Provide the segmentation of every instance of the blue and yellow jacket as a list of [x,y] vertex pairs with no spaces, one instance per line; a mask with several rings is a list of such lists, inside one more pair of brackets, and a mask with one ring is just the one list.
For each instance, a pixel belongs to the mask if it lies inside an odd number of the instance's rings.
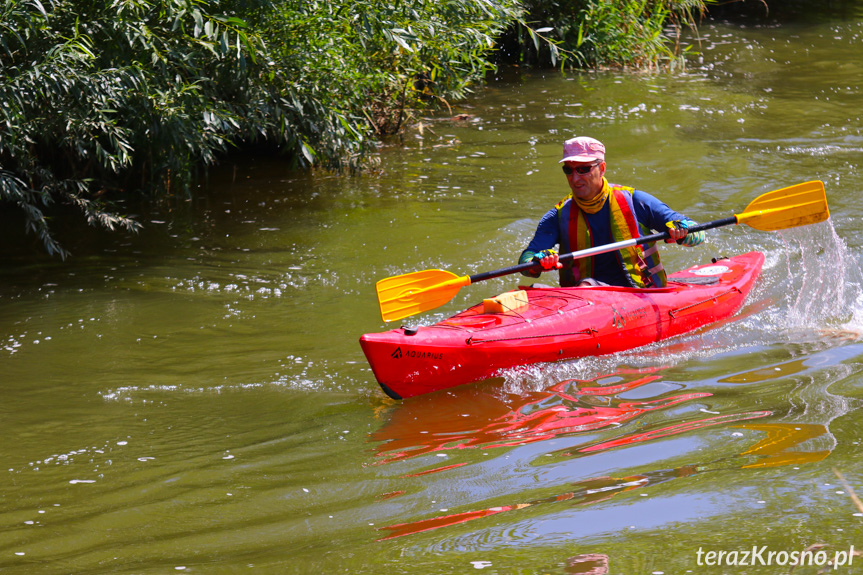
[[[684,215],[670,209],[667,205],[648,193],[631,188],[610,184],[613,195],[596,214],[588,214],[577,208],[570,195],[546,213],[540,221],[533,239],[522,253],[519,262],[530,261],[537,252],[559,246],[561,254],[647,235],[653,231],[665,231],[667,222],[686,219]],[[649,245],[642,250],[640,246],[628,251],[617,251],[565,263],[560,272],[560,285],[566,287],[575,285],[582,279],[589,277],[613,285],[631,287],[665,286],[666,279],[655,246]],[[638,225],[625,226],[624,222],[632,223],[633,214]],[[637,228],[637,237],[633,232],[633,228]]]

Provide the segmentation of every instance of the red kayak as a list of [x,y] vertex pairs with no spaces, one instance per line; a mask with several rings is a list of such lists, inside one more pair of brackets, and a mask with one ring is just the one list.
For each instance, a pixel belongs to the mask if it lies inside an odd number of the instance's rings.
[[751,252],[670,274],[666,288],[581,287],[561,288],[522,287],[507,300],[511,304],[498,311],[486,301],[430,326],[396,329],[381,333],[363,335],[359,341],[377,380],[386,394],[397,400],[489,378],[502,369],[531,364],[624,351],[683,334],[734,315],[740,308],[760,273],[765,257],[759,252]]

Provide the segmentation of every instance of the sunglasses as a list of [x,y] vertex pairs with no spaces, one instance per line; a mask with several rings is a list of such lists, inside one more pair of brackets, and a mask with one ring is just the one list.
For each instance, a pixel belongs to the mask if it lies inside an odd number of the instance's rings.
[[565,175],[569,176],[574,172],[580,175],[585,175],[591,172],[594,167],[599,165],[602,162],[595,162],[591,164],[573,167],[566,165],[562,166],[562,169]]

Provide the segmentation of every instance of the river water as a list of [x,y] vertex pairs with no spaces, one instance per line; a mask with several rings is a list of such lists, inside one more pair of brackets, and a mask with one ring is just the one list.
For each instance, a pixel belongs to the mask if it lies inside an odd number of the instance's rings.
[[[863,513],[852,497],[862,495],[863,285],[860,272],[863,135],[863,15],[807,18],[780,24],[704,22],[686,73],[665,74],[503,72],[452,112],[470,115],[461,121],[437,117],[380,150],[380,172],[357,178],[293,172],[274,159],[240,159],[212,171],[205,194],[151,205],[138,215],[146,229],[118,243],[100,234],[69,236],[70,261],[32,263],[22,248],[4,247],[0,293],[0,473],[0,570],[4,573],[589,573],[654,573],[788,573],[791,553],[812,547],[814,560],[848,560],[850,545],[863,550]],[[663,262],[671,270],[754,249],[767,255],[763,274],[736,322],[628,353],[512,370],[493,380],[395,403],[380,391],[357,344],[360,334],[386,329],[378,314],[373,283],[385,277],[432,267],[471,274],[511,265],[531,236],[537,219],[567,192],[557,163],[562,140],[575,134],[594,135],[606,142],[609,180],[650,191],[695,220],[706,221],[738,213],[763,192],[814,179],[826,183],[831,221],[774,234],[739,226],[714,230],[699,248],[664,247]],[[450,304],[409,321],[428,324],[519,283],[511,276],[465,287]],[[604,424],[578,429],[586,411],[605,407]],[[723,566],[709,566],[710,552],[724,552]],[[818,572],[817,564],[795,568],[796,575]]]

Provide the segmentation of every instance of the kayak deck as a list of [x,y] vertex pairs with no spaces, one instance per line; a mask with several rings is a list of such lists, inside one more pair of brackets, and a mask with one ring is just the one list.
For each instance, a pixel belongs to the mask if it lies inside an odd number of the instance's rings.
[[359,342],[382,389],[391,397],[400,399],[486,379],[502,369],[523,365],[619,352],[680,335],[729,317],[738,311],[760,272],[765,257],[759,252],[751,252],[670,274],[668,287],[639,289],[610,286],[562,288],[519,287],[527,296],[527,306],[488,314],[482,304],[477,304],[447,319],[428,326],[396,329],[381,333],[363,335]]

